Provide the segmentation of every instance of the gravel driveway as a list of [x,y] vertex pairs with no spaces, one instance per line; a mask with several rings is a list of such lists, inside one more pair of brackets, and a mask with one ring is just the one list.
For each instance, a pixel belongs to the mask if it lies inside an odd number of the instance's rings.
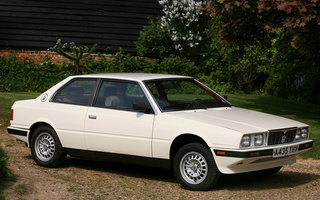
[[112,163],[68,158],[64,166],[60,168],[44,168],[36,165],[31,156],[29,149],[25,147],[24,143],[15,141],[15,139],[2,130],[0,133],[0,144],[7,152],[10,157],[9,164],[16,178],[9,180],[0,180],[0,187],[4,188],[4,194],[7,199],[11,200],[18,199],[38,200],[77,199],[150,199],[320,199],[320,160],[307,159],[309,160],[298,159],[296,164],[283,167],[278,174],[268,177],[257,174],[223,175],[217,186],[212,191],[200,192],[188,191],[180,188],[174,177],[173,173],[169,170]]

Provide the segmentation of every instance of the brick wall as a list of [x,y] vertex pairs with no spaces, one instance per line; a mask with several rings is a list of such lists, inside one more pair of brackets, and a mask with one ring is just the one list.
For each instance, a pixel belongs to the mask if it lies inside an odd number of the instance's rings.
[[15,50],[0,50],[0,56],[5,56],[14,55],[18,58],[30,58],[36,62],[40,62],[44,56],[45,57],[47,55],[51,58],[52,58],[54,63],[59,63],[65,60],[63,57],[54,52],[42,51],[33,51]]
[[[64,62],[62,61],[68,62],[68,59],[64,58],[63,56],[59,55],[55,52],[49,51],[31,51],[25,50],[27,51],[21,50],[1,50],[0,48],[0,56],[3,56],[16,55],[16,57],[21,58],[29,58],[33,60],[37,63],[41,62],[44,59],[41,59],[47,55],[53,60],[53,63],[58,64]],[[91,54],[91,57],[94,59],[98,59],[98,54]],[[111,58],[112,56],[108,54],[105,54],[101,55],[100,53],[100,56],[103,56],[107,58]]]

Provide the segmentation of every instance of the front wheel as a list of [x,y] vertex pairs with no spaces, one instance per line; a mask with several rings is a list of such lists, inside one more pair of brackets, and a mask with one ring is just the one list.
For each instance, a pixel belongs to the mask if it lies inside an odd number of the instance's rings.
[[174,171],[176,178],[183,188],[191,190],[208,190],[212,188],[217,182],[220,176],[220,173],[216,165],[212,154],[209,148],[199,143],[191,143],[182,147],[175,156],[173,165]]
[[42,166],[49,167],[56,167],[60,165],[64,162],[66,158],[66,154],[63,148],[55,131],[48,127],[40,127],[38,128],[37,128],[32,136],[31,141],[31,152],[32,156],[37,164]]

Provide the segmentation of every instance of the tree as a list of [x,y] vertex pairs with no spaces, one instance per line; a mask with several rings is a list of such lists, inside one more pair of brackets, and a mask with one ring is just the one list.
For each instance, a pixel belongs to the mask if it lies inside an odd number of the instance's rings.
[[320,11],[320,5],[319,0],[306,0],[302,1],[298,0],[262,0],[258,1],[254,0],[211,0],[211,2],[207,8],[210,12],[212,16],[219,16],[222,22],[219,32],[220,32],[220,43],[250,44],[255,41],[267,41],[266,38],[269,32],[289,31],[290,35],[288,42],[293,48],[303,53],[307,54],[311,62],[315,65],[320,65],[320,15],[318,14]]
[[58,39],[56,44],[55,46],[48,49],[49,51],[53,51],[66,58],[72,62],[74,63],[74,70],[75,74],[81,74],[86,71],[87,72],[91,72],[93,71],[84,65],[81,65],[80,61],[90,56],[90,54],[94,51],[97,46],[97,44],[95,44],[90,50],[89,48],[85,46],[86,47],[79,46],[81,47],[77,47],[74,42],[66,43],[62,44],[60,39]]
[[206,9],[211,16],[219,18],[221,22],[221,25],[219,30],[220,36],[220,43],[235,43],[243,45],[246,44],[252,44],[253,41],[261,40],[265,35],[266,31],[263,25],[263,20],[261,17],[257,7],[259,2],[255,0],[239,1],[241,0],[211,0],[211,2]]
[[291,36],[288,42],[293,48],[307,55],[312,64],[319,66],[320,64],[320,60],[319,56],[320,52],[320,15],[318,14],[320,10],[320,5],[319,0],[306,0],[302,1],[294,0],[283,0],[279,1],[269,0],[261,0],[258,5],[258,10],[261,15],[263,15],[264,21],[264,28],[269,31],[274,32],[288,30]]
[[[254,45],[270,45],[272,40],[282,35],[286,35],[285,39],[281,39],[281,44],[277,46],[278,56],[285,58],[289,51],[301,58],[307,59],[306,66],[301,66],[302,61],[296,60],[295,62],[299,64],[300,68],[304,70],[304,73],[295,74],[291,74],[291,78],[295,79],[294,82],[301,80],[301,85],[305,86],[312,84],[309,94],[314,97],[320,96],[320,14],[320,5],[319,0],[227,0],[211,0],[207,9],[211,16],[221,19],[221,26],[219,27],[220,39],[220,43],[226,44],[239,45],[239,47],[244,49],[249,46]],[[273,63],[280,67],[279,63]],[[312,76],[309,74],[312,70]]]

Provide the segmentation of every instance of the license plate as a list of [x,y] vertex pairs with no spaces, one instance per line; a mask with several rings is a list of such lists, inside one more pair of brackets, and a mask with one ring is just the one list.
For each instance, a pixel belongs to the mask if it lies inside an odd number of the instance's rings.
[[282,147],[273,149],[273,157],[281,157],[290,155],[298,153],[299,149],[299,145],[293,145],[295,146]]

